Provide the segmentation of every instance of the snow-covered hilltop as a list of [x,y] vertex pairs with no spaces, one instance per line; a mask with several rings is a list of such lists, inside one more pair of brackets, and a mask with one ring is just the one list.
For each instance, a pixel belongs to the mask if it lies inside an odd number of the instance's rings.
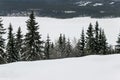
[[0,65],[0,80],[120,80],[120,62],[120,55],[109,55],[107,56],[89,56],[81,58],[73,58],[57,60],[40,61],[32,62],[21,62],[9,64],[4,65]]

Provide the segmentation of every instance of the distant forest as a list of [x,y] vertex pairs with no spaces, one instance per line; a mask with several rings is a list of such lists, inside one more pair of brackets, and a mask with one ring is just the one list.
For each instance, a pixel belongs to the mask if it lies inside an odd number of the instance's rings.
[[84,29],[81,30],[81,35],[76,44],[73,45],[75,45],[74,47],[71,43],[71,41],[68,37],[68,40],[64,34],[60,34],[60,36],[58,36],[58,38],[56,42],[52,42],[50,39],[49,33],[47,36],[47,40],[43,41],[42,39],[42,35],[38,31],[39,27],[37,22],[36,21],[34,13],[32,12],[29,17],[29,18],[26,22],[27,32],[24,36],[22,33],[22,31],[20,27],[18,29],[17,33],[13,33],[13,29],[12,24],[11,22],[8,29],[8,35],[7,40],[3,38],[4,34],[6,34],[6,29],[5,29],[3,24],[2,23],[2,19],[0,19],[0,64],[10,63],[20,61],[32,61],[41,60],[56,59],[72,57],[81,57],[89,55],[107,55],[111,54],[120,53],[120,35],[118,35],[117,45],[114,48],[107,43],[107,39],[105,34],[104,29],[103,29],[99,27],[99,24],[96,20],[96,25],[94,26],[90,23],[86,32],[87,33],[84,33]]
[[[118,0],[0,0],[0,16],[23,16],[30,15],[28,14],[32,11],[30,10],[34,10],[36,16],[43,16],[59,18],[69,18],[83,16],[88,16],[93,18],[97,18],[112,17],[119,17],[120,15],[120,1]],[[95,7],[95,4],[99,4],[97,5]],[[80,5],[82,2],[82,6]],[[101,4],[103,5],[98,5]]]

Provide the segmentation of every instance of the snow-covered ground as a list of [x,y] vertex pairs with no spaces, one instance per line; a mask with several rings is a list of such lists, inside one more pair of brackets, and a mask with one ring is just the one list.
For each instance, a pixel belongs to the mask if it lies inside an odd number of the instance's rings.
[[0,80],[120,80],[120,55],[110,55],[108,56],[89,56],[81,58],[73,58],[57,60],[48,60],[44,61],[26,62],[21,62],[9,64],[4,65],[0,65]]
[[[75,38],[73,37],[79,38],[81,33],[82,28],[87,29],[90,22],[94,25],[95,25],[95,22],[98,21],[100,25],[100,27],[102,27],[105,31],[109,44],[115,45],[116,43],[117,37],[120,31],[120,18],[114,18],[102,19],[98,19],[86,17],[82,17],[67,19],[57,19],[53,18],[41,17],[37,17],[36,20],[39,23],[40,27],[40,33],[42,34],[42,38],[45,40],[48,33],[49,33],[51,40],[54,41],[57,39],[60,33],[66,34],[66,36],[72,39]],[[25,35],[26,31],[26,25],[25,21],[27,21],[28,17],[1,17],[3,18],[3,22],[5,27],[8,28],[9,24],[9,23],[13,23],[12,24],[14,28],[14,32],[16,32],[17,28],[20,26],[22,29],[22,31]]]

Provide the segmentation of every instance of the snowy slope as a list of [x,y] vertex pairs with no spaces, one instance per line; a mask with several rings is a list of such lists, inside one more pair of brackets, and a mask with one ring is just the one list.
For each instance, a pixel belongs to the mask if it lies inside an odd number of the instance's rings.
[[[40,32],[42,35],[42,37],[45,41],[46,39],[46,37],[49,32],[50,36],[50,37],[52,41],[55,41],[58,37],[60,33],[67,34],[65,35],[73,40],[74,37],[79,38],[80,38],[81,31],[84,26],[85,31],[87,29],[90,22],[94,25],[95,25],[95,22],[98,21],[100,25],[99,26],[103,28],[105,31],[109,44],[115,45],[116,43],[117,37],[120,31],[120,18],[116,18],[102,19],[98,19],[86,17],[82,17],[67,19],[57,19],[53,18],[41,17],[37,17],[36,20],[39,23],[40,27]],[[27,21],[28,17],[1,17],[3,18],[3,22],[5,27],[8,28],[10,22],[11,23],[12,23],[14,30],[15,33],[20,25],[21,29],[22,27],[22,31],[25,35],[26,31],[26,25],[25,21]]]
[[111,55],[107,56],[91,56],[80,58],[63,59],[59,60],[44,61],[28,62],[21,62],[9,64],[4,65],[0,65],[0,80],[120,80],[120,55]]

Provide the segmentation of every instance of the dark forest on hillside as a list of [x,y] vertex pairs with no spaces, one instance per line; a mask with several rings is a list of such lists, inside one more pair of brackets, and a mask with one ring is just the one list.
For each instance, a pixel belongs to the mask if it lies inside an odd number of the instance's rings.
[[[37,16],[45,16],[49,17],[64,18],[69,18],[81,16],[87,16],[100,18],[107,17],[119,17],[120,15],[120,1],[118,0],[0,0],[0,15],[3,16],[24,16],[28,15],[31,10],[34,10]],[[81,6],[79,5],[82,4],[87,4],[83,6]],[[95,4],[101,4],[103,5],[99,5],[95,6]],[[87,3],[90,2],[89,4]],[[70,12],[71,11],[73,12]]]

